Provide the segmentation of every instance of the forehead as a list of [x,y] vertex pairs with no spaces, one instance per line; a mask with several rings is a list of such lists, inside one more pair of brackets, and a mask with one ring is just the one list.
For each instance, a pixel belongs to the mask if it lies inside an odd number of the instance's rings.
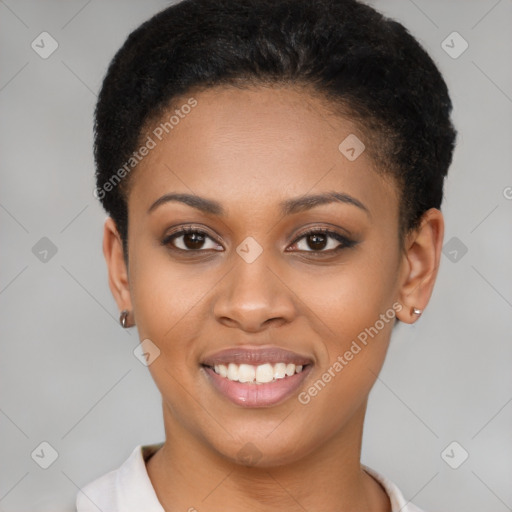
[[[179,191],[215,198],[226,205],[226,209],[276,203],[286,197],[332,190],[348,193],[372,204],[374,208],[390,209],[397,197],[395,186],[376,172],[375,164],[364,147],[370,143],[358,127],[348,119],[332,114],[326,101],[314,96],[303,90],[286,87],[264,87],[241,89],[230,87],[209,89],[181,98],[159,119],[150,124],[144,137],[150,137],[153,147],[137,166],[133,179],[129,201],[130,208],[147,208],[164,193]],[[179,107],[197,102],[193,108]]]

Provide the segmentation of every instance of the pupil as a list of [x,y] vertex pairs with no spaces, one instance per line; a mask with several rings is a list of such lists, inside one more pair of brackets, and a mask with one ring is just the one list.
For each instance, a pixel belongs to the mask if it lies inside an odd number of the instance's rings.
[[308,236],[308,244],[311,249],[321,249],[325,248],[326,244],[326,236],[321,234],[313,234]]
[[189,249],[197,249],[201,247],[204,242],[204,236],[200,234],[196,233],[189,233],[184,236],[184,242],[185,246]]

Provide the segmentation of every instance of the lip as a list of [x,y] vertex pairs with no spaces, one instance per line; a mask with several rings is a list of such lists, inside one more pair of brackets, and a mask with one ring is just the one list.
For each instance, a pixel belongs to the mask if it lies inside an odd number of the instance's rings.
[[265,347],[258,347],[242,346],[222,350],[204,358],[201,364],[205,366],[213,366],[217,364],[227,364],[231,363],[240,364],[251,364],[256,366],[262,364],[268,363],[273,364],[283,362],[287,364],[292,363],[296,365],[309,365],[313,363],[312,359],[291,351],[286,350],[278,347],[269,346]]
[[[301,386],[313,366],[313,360],[300,354],[276,347],[251,347],[246,346],[230,348],[220,351],[204,358],[201,365],[207,380],[218,393],[238,406],[257,408],[275,406],[292,396]],[[255,366],[267,363],[274,364],[279,362],[290,363],[303,366],[303,371],[272,382],[259,384],[253,383],[243,383],[231,380],[216,373],[213,368],[214,365],[231,363],[240,364],[250,364]]]
[[287,376],[274,382],[260,384],[252,383],[241,383],[236,381],[232,381],[218,374],[210,366],[203,366],[202,368],[207,376],[207,380],[211,383],[216,391],[236,405],[255,408],[268,407],[276,405],[282,402],[295,393],[311,370],[311,365],[306,365],[302,371],[291,376]]

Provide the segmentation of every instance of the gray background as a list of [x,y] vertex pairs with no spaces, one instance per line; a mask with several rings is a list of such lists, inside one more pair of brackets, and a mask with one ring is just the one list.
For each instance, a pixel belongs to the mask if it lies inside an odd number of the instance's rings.
[[[117,323],[118,311],[109,290],[101,247],[102,224],[106,216],[93,196],[92,116],[97,94],[108,63],[130,31],[166,5],[165,1],[90,0],[70,1],[0,0],[0,104],[1,108],[0,267],[0,314],[1,336],[0,381],[0,512],[72,510],[78,488],[121,464],[136,445],[164,440],[160,396],[147,370],[132,353],[138,342],[136,330],[124,331]],[[385,366],[371,393],[361,460],[393,480],[409,499],[428,511],[500,512],[512,509],[512,319],[512,199],[512,143],[511,0],[452,1],[382,0],[371,4],[405,24],[435,58],[451,90],[459,139],[445,191],[446,246],[433,299],[416,325],[400,325],[395,332]],[[455,59],[444,50],[441,43],[455,30],[470,44],[467,50]],[[45,60],[30,45],[45,30],[58,42],[58,49]],[[46,440],[59,454],[48,470],[39,466],[52,452],[43,446],[44,457],[30,456]],[[461,40],[448,38],[452,53],[461,49]],[[465,449],[470,457],[456,469],[449,467],[460,462]],[[58,249],[54,256],[49,248],[46,236]],[[443,452],[454,440],[460,445]]]

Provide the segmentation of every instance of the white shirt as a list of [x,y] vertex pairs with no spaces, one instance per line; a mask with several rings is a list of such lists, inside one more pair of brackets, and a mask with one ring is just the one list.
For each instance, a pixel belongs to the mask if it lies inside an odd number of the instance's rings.
[[[126,461],[118,468],[107,473],[86,485],[77,495],[76,504],[77,512],[125,512],[165,512],[158,499],[148,475],[145,462],[161,447],[163,443],[143,446],[138,444]],[[374,470],[362,464],[362,468],[379,482],[388,494],[393,512],[424,512],[405,500],[401,492],[395,484]]]

